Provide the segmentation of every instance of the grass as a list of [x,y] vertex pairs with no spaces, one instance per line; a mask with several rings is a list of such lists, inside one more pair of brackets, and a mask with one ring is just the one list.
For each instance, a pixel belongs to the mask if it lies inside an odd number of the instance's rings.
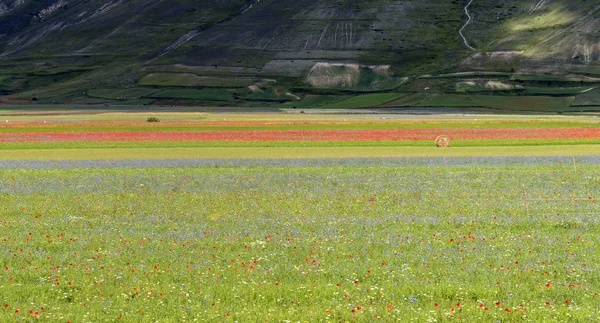
[[154,74],[149,74],[141,78],[139,82],[140,85],[149,86],[168,86],[175,87],[173,86],[194,87],[228,87],[239,88],[248,86],[254,84],[257,79],[251,78],[240,78],[232,77],[230,78],[226,77],[198,76],[194,74],[186,73],[152,73]]
[[267,87],[262,89],[257,88],[253,91],[249,91],[250,93],[241,97],[243,99],[253,101],[274,101],[278,102],[285,101],[293,101],[297,100],[297,97],[290,93],[277,89],[273,87]]
[[324,105],[322,108],[329,109],[338,109],[343,108],[347,109],[358,108],[364,108],[371,107],[383,104],[392,101],[396,100],[407,95],[408,94],[396,93],[377,93],[373,94],[358,95],[342,101]]
[[504,96],[482,95],[476,95],[444,94],[436,93],[434,94],[422,94],[412,95],[390,103],[388,106],[396,105],[401,106],[426,107],[482,107],[506,111],[553,112],[565,111],[569,110],[569,106],[573,99],[572,97],[523,96]]
[[299,101],[286,103],[280,106],[283,108],[315,108],[325,106],[325,105],[345,100],[349,97],[345,96],[323,95],[307,95]]
[[593,90],[576,96],[574,101],[572,105],[575,106],[600,106],[600,89],[598,88]]
[[[349,116],[321,116],[277,114],[246,115],[222,113],[191,113],[155,112],[150,111],[137,113],[103,113],[95,115],[84,114],[80,115],[32,115],[2,116],[10,123],[0,122],[0,132],[67,132],[90,131],[147,131],[151,130],[170,131],[248,130],[367,130],[390,129],[424,129],[507,128],[548,128],[597,127],[597,118],[565,116],[539,117],[517,117],[513,116],[499,117],[478,116],[474,118],[464,118],[446,117],[441,120],[432,118],[388,119],[361,118],[347,119]],[[157,116],[163,121],[159,124],[148,124],[144,121],[150,116]]]
[[[0,151],[10,154],[14,150],[43,149],[102,149],[125,148],[129,149],[136,148],[213,148],[224,147],[228,148],[237,147],[241,148],[316,147],[433,147],[433,140],[369,140],[335,141],[295,140],[293,141],[71,141],[29,142],[3,142],[0,146]],[[589,145],[600,144],[600,138],[557,138],[549,139],[532,138],[530,139],[470,139],[452,140],[452,147],[495,147],[500,148],[510,146],[514,147],[521,146],[548,146]]]
[[511,76],[511,73],[499,72],[488,72],[475,71],[471,72],[462,72],[445,74],[433,75],[423,75],[418,77],[418,79],[435,79],[452,78],[475,77],[496,77],[507,78]]
[[119,89],[92,89],[88,91],[87,96],[108,99],[114,99],[118,100],[129,99],[138,99],[149,96],[160,91],[157,89],[147,88],[143,88],[135,87],[137,88]]
[[93,163],[62,169],[61,163],[35,170],[17,162],[0,172],[0,206],[3,216],[3,248],[0,320],[8,322],[41,320],[150,322],[159,321],[309,321],[432,321],[490,321],[581,322],[598,318],[598,251],[595,247],[600,230],[597,219],[600,165],[582,164],[575,169],[568,158],[565,164],[549,165],[542,159],[528,159],[499,166],[479,166],[487,159],[475,159],[472,166],[445,166],[441,159],[422,159],[386,167],[387,161],[340,163],[334,160],[293,162],[265,161],[253,166],[241,162],[228,166],[226,162],[183,167],[161,166],[161,161],[147,161],[151,167],[136,163],[112,168]]
[[512,81],[528,81],[551,82],[569,82],[592,83],[599,83],[600,79],[588,79],[584,77],[568,76],[550,75],[528,74],[513,74],[510,79]]
[[162,99],[176,99],[195,100],[218,101],[232,101],[234,92],[232,90],[222,89],[208,89],[194,90],[188,89],[190,90],[165,90],[154,94],[150,96],[151,98]]
[[561,95],[574,96],[581,93],[586,90],[591,89],[588,87],[575,87],[571,88],[567,87],[527,87],[526,93],[530,94],[539,95]]
[[498,93],[509,92],[521,91],[524,89],[521,87],[516,87],[512,84],[496,82],[498,83],[496,85],[489,85],[485,83],[470,82],[466,81],[467,82],[456,82],[456,92],[464,93],[487,92],[500,92]]
[[434,147],[315,147],[296,147],[292,150],[287,147],[213,147],[191,148],[140,148],[58,149],[34,149],[12,150],[6,151],[0,156],[0,160],[20,160],[24,159],[37,160],[63,160],[68,159],[83,160],[106,159],[122,159],[125,155],[128,159],[151,158],[319,158],[362,157],[413,156],[510,156],[577,155],[600,154],[600,145],[596,144],[588,145],[513,146],[491,147],[454,147],[450,149],[441,149]]
[[560,10],[563,8],[555,8],[538,14],[525,16],[521,18],[515,19],[509,23],[508,28],[513,32],[533,31],[536,30],[553,29],[566,26],[578,18],[576,14],[565,10]]
[[389,71],[389,66],[373,67],[342,64],[319,63],[311,69],[306,78],[311,85],[316,88],[361,91],[369,92],[370,91],[393,90],[406,81],[406,77],[397,76]]

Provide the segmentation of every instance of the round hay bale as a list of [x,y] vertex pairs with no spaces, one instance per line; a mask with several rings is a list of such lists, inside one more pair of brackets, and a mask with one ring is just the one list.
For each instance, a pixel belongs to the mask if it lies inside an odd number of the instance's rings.
[[444,148],[449,147],[450,143],[450,141],[449,137],[444,135],[441,135],[437,137],[435,141],[436,146],[439,147]]

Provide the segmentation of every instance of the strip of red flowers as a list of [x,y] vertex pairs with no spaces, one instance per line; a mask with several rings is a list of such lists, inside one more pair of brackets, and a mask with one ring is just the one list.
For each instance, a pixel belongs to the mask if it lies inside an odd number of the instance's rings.
[[471,129],[395,129],[373,130],[235,130],[205,131],[146,131],[76,132],[8,132],[0,133],[0,142],[51,141],[288,141],[311,140],[331,141],[340,140],[431,140],[442,134],[449,136],[453,139],[467,139],[556,138],[600,138],[600,128],[485,128],[481,129],[473,128]]

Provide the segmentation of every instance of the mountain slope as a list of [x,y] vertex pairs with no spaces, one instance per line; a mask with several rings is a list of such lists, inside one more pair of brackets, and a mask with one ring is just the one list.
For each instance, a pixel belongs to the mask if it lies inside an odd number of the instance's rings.
[[[31,93],[37,94],[77,91],[100,87],[132,87],[147,75],[158,72],[191,73],[202,76],[269,78],[291,87],[310,87],[305,78],[318,63],[357,64],[370,76],[369,70],[389,70],[389,79],[377,83],[401,84],[392,78],[425,74],[450,73],[455,71],[494,70],[565,74],[586,69],[596,74],[600,60],[600,3],[588,0],[472,0],[204,0],[3,0],[0,4],[0,90],[6,93]],[[368,76],[367,83],[361,83],[361,90],[369,87]]]

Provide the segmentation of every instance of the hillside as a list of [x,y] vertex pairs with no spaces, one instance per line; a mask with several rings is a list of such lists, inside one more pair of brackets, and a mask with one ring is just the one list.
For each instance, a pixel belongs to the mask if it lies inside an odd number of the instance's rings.
[[[155,89],[154,93],[122,97],[139,104],[207,102],[200,92],[179,96],[160,95],[160,90],[197,91],[226,91],[214,96],[236,105],[257,102],[295,101],[309,94],[342,95],[373,91],[421,92],[426,91],[449,93],[466,84],[485,84],[499,77],[488,78],[483,72],[507,73],[503,88],[516,89],[520,86],[573,87],[586,80],[594,83],[595,76],[600,76],[600,3],[588,0],[524,0],[520,1],[442,0],[209,0],[205,1],[177,0],[5,0],[0,3],[0,92],[8,103],[37,100],[49,102],[75,102],[91,104],[109,104],[121,98],[111,95],[96,95],[104,90],[133,88],[134,93],[146,93],[140,87]],[[470,77],[428,78],[426,77],[469,71]],[[536,79],[525,82],[514,77],[522,74],[535,75]],[[498,88],[482,86],[473,88],[494,93]],[[549,75],[560,76],[569,80],[548,80]]]

